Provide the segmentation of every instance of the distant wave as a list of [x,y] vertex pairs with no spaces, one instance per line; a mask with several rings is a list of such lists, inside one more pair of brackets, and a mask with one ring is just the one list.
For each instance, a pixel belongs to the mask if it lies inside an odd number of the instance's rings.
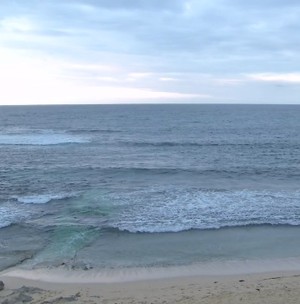
[[272,176],[281,176],[283,175],[289,177],[300,177],[300,170],[294,169],[267,167],[247,167],[213,168],[183,168],[163,167],[159,168],[145,167],[118,167],[120,166],[112,167],[93,167],[91,166],[86,169],[93,170],[98,170],[104,173],[114,174],[118,175],[127,174],[131,173],[131,174],[164,175],[170,174],[171,175],[181,174],[194,175],[213,175],[230,177],[231,176],[259,175]]
[[73,193],[67,193],[63,194],[44,194],[28,196],[22,196],[16,197],[16,198],[19,203],[30,204],[44,204],[48,203],[53,200],[60,200],[74,197],[78,195],[79,194]]
[[89,134],[106,133],[119,133],[123,132],[121,130],[107,129],[76,129],[72,130],[68,130],[69,133],[74,134]]
[[152,141],[154,142],[148,141],[124,141],[119,144],[130,146],[141,147],[206,147],[231,146],[238,147],[236,146],[253,147],[265,147],[263,148],[278,146],[282,146],[283,148],[290,147],[299,147],[298,144],[282,142],[277,142],[279,143],[273,142],[236,142],[232,143],[228,142],[198,142],[188,141],[184,142],[176,141],[163,141],[159,142]]
[[81,143],[86,143],[90,141],[86,138],[70,134],[62,132],[59,132],[51,130],[20,130],[17,132],[8,132],[0,134],[0,145],[30,145],[37,146],[56,145],[60,144]]

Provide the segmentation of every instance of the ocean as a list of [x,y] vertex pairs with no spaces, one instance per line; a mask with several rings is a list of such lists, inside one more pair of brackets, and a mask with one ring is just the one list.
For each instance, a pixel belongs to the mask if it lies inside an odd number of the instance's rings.
[[0,106],[0,271],[15,266],[31,269],[50,268],[83,269],[123,269],[143,267],[165,267],[227,261],[243,261],[300,258],[300,106],[284,105],[80,105],[74,106]]

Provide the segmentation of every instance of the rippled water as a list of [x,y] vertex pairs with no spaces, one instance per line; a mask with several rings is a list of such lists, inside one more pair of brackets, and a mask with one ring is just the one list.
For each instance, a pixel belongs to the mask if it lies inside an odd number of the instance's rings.
[[[110,267],[126,265],[160,265],[199,261],[205,257],[245,257],[245,251],[251,252],[250,256],[256,256],[257,246],[249,248],[252,238],[258,239],[267,226],[274,250],[277,230],[293,226],[297,230],[300,225],[300,106],[180,105],[114,105],[108,106],[54,106],[32,107],[0,107],[0,254],[3,268],[29,258],[30,265],[57,265],[68,262],[78,265],[90,264]],[[214,247],[232,236],[231,228],[238,232],[240,245],[234,253],[226,245],[223,253]],[[294,232],[292,238],[285,237],[285,248],[292,248],[295,256],[299,243]],[[165,246],[168,250],[167,258],[160,246]],[[97,256],[103,254],[102,263],[97,262]],[[259,248],[263,247],[263,240],[258,240]],[[292,250],[287,249],[285,254],[290,257]],[[214,245],[208,245],[210,237],[212,242],[219,241]],[[15,242],[8,241],[8,237],[15,238]],[[176,249],[185,253],[176,255]],[[235,243],[236,237],[228,243]]]

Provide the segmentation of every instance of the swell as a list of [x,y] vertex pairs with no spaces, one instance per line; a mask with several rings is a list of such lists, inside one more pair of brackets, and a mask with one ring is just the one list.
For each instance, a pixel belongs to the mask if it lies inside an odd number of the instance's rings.
[[163,168],[145,167],[122,167],[118,166],[114,167],[98,167],[90,166],[85,168],[85,169],[98,171],[105,174],[115,174],[119,175],[126,174],[167,175],[167,174],[172,175],[182,174],[193,175],[219,175],[217,176],[228,175],[230,178],[230,175],[240,176],[255,175],[277,176],[296,177],[300,177],[300,170],[296,168],[283,168],[265,167],[261,168],[259,167],[255,168],[251,167],[235,167],[215,169],[185,168],[177,168],[167,167]]
[[243,142],[238,143],[222,142],[187,142],[165,141],[158,142],[144,141],[121,141],[120,144],[125,146],[146,147],[226,147],[224,146],[233,147],[266,148],[287,148],[300,149],[300,145],[290,142]]
[[108,129],[74,129],[72,130],[68,130],[68,133],[75,134],[94,134],[111,133],[122,133],[122,130]]

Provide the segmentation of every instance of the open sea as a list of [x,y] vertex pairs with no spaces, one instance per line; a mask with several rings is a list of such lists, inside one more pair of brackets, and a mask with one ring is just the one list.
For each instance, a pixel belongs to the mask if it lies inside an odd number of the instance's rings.
[[68,269],[106,269],[146,267],[163,267],[212,262],[300,258],[300,106],[266,105],[91,105],[87,106],[28,106],[0,107],[0,271],[16,265],[27,269],[64,267]]

